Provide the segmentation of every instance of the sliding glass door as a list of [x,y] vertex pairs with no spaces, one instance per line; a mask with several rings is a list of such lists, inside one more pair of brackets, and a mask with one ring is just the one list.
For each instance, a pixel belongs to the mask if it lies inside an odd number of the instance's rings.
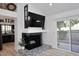
[[74,52],[78,52],[79,54],[79,19],[77,18],[73,19],[70,19],[66,21],[58,21],[57,24],[57,38],[58,44],[58,48],[60,48],[73,51]]
[[70,20],[71,24],[71,50],[74,52],[78,52],[79,54],[79,19],[77,18],[78,19],[74,19]]
[[70,33],[69,35],[70,29],[69,25],[70,27],[70,22],[68,21],[60,21],[58,22],[57,23],[57,35],[58,43],[58,47],[63,49],[70,50],[71,49],[70,46],[70,42],[69,38],[71,37],[69,37]]

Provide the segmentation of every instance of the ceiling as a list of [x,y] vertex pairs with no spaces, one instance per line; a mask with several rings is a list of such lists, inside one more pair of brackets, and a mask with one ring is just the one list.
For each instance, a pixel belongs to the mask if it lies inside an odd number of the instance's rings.
[[44,14],[47,15],[51,15],[61,13],[67,11],[76,10],[74,9],[79,9],[79,3],[53,3],[51,7],[49,4],[50,3],[31,3],[31,5],[32,5]]

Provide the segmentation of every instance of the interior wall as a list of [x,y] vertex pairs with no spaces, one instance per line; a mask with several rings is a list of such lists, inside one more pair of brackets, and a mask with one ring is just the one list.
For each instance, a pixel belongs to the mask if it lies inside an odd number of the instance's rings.
[[48,32],[44,34],[43,33],[43,37],[44,41],[43,40],[44,43],[52,46],[52,48],[57,48],[57,21],[66,20],[70,20],[66,18],[74,18],[75,16],[79,17],[79,9],[76,10],[70,11],[68,11],[54,15],[47,16],[45,22],[46,20],[45,25],[45,29],[49,31]]
[[28,11],[29,11],[42,15],[46,16],[43,14],[45,13],[43,13],[32,4],[34,3],[30,3],[29,5],[28,3],[28,8],[29,6]]
[[17,16],[16,12],[11,11],[2,9],[0,9],[0,16],[10,17],[14,18],[18,17]]
[[47,30],[47,32],[45,33],[43,33],[43,43],[49,45],[54,48],[57,48],[57,39],[56,41],[57,37],[57,33],[56,35],[57,32],[56,25],[57,27],[56,22],[57,21],[55,21],[51,18],[48,16],[47,18],[46,16],[45,23],[45,30]]

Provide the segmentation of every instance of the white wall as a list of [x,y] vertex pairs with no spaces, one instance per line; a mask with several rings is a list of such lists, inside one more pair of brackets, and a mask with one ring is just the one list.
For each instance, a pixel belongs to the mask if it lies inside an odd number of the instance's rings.
[[23,8],[24,5],[23,4],[17,4],[17,19],[15,23],[16,23],[15,30],[15,40],[16,46],[15,44],[17,50],[19,47],[18,43],[21,38],[21,34],[24,26],[23,27],[23,23],[24,17],[23,19],[24,16],[23,11],[24,13]]
[[[20,3],[18,4],[17,5],[17,17],[16,26],[15,31],[16,29],[15,36],[16,48],[17,49],[21,48],[20,47],[18,44],[18,43],[22,37],[22,32],[27,32],[27,29],[24,28],[24,6],[27,4]],[[29,7],[29,11],[31,11],[35,13],[42,14],[41,12],[34,8],[34,6],[29,5],[28,9]]]
[[57,48],[57,26],[56,22],[62,20],[69,20],[69,18],[74,18],[75,16],[79,17],[79,9],[76,10],[70,11],[69,11],[61,13],[54,15],[47,16],[45,22],[46,20],[45,25],[45,29],[49,31],[48,32],[44,34],[43,33],[43,37],[44,41],[43,40],[44,43],[52,46],[52,48]]
[[45,22],[45,30],[47,30],[47,32],[43,34],[43,43],[49,45],[50,45],[54,48],[58,47],[57,46],[57,39],[56,41],[57,37],[57,36],[56,32],[57,34],[56,26],[56,21],[55,21],[51,18],[50,17],[46,17]]
[[28,11],[29,11],[39,14],[44,15],[44,13],[43,13],[38,9],[31,3],[32,4],[28,4],[28,8],[29,6]]
[[0,16],[4,16],[9,17],[16,18],[17,16],[16,12],[11,11],[3,9],[0,9]]

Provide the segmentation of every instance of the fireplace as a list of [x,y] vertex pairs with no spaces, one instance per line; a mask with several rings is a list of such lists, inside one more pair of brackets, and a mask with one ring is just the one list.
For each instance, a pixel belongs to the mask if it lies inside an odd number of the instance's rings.
[[24,39],[26,46],[25,44],[25,49],[26,49],[30,50],[40,46],[42,45],[42,37],[41,39],[42,33],[22,33],[22,38]]

